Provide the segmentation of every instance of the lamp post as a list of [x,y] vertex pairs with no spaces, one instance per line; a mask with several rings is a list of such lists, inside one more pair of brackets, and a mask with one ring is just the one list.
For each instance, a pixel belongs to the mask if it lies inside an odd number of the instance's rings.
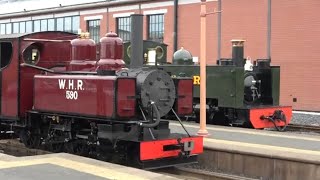
[[200,88],[200,128],[198,132],[198,135],[204,136],[208,136],[208,132],[206,128],[206,0],[201,0],[200,20],[200,81],[201,79]]
[[200,128],[197,134],[201,136],[209,136],[208,132],[206,128],[206,16],[210,14],[220,13],[222,11],[216,11],[208,13],[206,11],[206,0],[201,0],[200,19],[200,82],[201,80],[200,87]]

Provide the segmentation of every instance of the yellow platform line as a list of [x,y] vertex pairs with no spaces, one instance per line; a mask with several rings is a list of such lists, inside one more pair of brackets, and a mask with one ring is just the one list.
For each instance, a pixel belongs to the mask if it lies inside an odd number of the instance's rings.
[[289,152],[300,153],[306,155],[315,155],[320,157],[320,152],[318,151],[307,150],[292,148],[283,147],[267,145],[257,144],[247,143],[232,141],[220,140],[208,138],[204,138],[204,145],[206,145],[206,143],[213,143],[219,146],[219,144],[224,144],[230,146],[228,147],[240,146],[245,148],[249,150],[250,149],[255,149],[267,151],[276,150],[276,151]]
[[42,159],[26,160],[7,162],[9,161],[0,161],[0,169],[19,167],[29,166],[32,165],[47,164],[51,164],[71,169],[82,172],[82,173],[86,173],[105,178],[110,179],[140,180],[145,178],[135,175],[117,171],[119,169],[115,168],[113,169],[109,169],[106,167],[101,167],[85,163],[69,160],[62,158],[44,158]]
[[[227,129],[214,127],[211,126],[207,127],[208,130],[218,131],[222,131],[227,132],[249,134],[254,135],[258,135],[274,137],[287,138],[292,139],[296,139],[314,141],[319,141],[320,143],[320,138],[305,137],[301,136],[289,135],[283,133],[277,132],[277,134],[271,134],[274,132],[270,131],[268,133],[264,132],[261,132],[264,130],[259,130],[253,131],[253,129],[243,130],[240,128]],[[184,124],[185,127],[195,128],[199,128],[200,127],[196,125]],[[182,126],[179,124],[170,122],[171,125],[178,126]],[[213,134],[212,134],[213,136],[215,135]]]

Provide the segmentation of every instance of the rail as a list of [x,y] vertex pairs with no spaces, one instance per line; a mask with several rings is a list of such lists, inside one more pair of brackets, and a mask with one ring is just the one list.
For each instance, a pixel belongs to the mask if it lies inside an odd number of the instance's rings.
[[168,175],[181,179],[200,180],[204,179],[208,179],[233,180],[257,180],[253,178],[248,178],[246,177],[229,174],[221,173],[199,169],[190,168],[186,167],[169,167],[171,168],[166,168],[155,170],[152,171],[154,172],[167,175]]
[[320,124],[319,126],[311,125],[294,124],[289,124],[286,129],[286,131],[293,131],[308,132],[320,133]]

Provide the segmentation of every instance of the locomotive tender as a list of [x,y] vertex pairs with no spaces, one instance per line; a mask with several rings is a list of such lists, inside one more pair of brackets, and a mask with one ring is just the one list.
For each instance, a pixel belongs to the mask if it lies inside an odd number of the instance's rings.
[[143,168],[154,168],[197,162],[197,155],[203,152],[203,141],[202,137],[181,134],[171,133],[169,127],[169,121],[160,119],[171,111],[177,115],[186,115],[193,111],[192,100],[193,86],[191,78],[173,78],[166,72],[153,67],[147,68],[142,67],[143,58],[140,54],[142,43],[142,17],[138,15],[132,15],[133,31],[135,35],[132,39],[132,63],[130,69],[124,69],[124,62],[122,58],[123,45],[122,40],[112,33],[101,39],[100,59],[96,61],[96,44],[87,37],[78,38],[73,34],[62,32],[41,32],[37,33],[5,35],[0,37],[1,63],[1,120],[1,128],[14,127],[15,132],[19,133],[21,141],[30,148],[44,147],[56,152],[64,150],[71,153],[89,155],[100,159],[124,162],[128,165]]
[[[290,121],[292,116],[292,107],[279,105],[280,87],[280,66],[270,66],[270,59],[258,59],[255,63],[251,63],[250,59],[244,59],[244,40],[232,40],[232,58],[218,60],[217,65],[206,65],[207,78],[206,98],[207,106],[207,123],[213,124],[239,126],[259,129],[276,127],[279,131],[283,130]],[[152,49],[156,50],[160,48],[165,49],[154,58],[159,62],[159,67],[168,72],[174,77],[193,77],[194,83],[194,100],[196,121],[199,122],[199,120],[200,86],[201,81],[200,76],[200,66],[193,63],[191,53],[183,49],[177,51],[173,56],[173,60],[172,64],[168,64],[162,57],[166,57],[166,45],[161,45],[157,42],[152,43],[145,42],[145,54],[148,54],[147,50]],[[149,62],[146,57],[146,65]],[[125,49],[123,53],[128,53]],[[131,59],[126,59],[127,63]]]

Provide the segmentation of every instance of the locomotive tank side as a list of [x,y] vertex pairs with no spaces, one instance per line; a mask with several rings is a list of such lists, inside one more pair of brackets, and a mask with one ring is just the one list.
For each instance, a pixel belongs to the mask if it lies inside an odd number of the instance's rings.
[[135,109],[136,103],[134,99],[136,87],[135,86],[135,79],[129,78],[118,78],[114,76],[72,75],[74,76],[62,75],[48,76],[38,75],[34,77],[34,110],[48,112],[62,113],[67,112],[71,115],[77,115],[101,118],[129,118],[135,116]]

